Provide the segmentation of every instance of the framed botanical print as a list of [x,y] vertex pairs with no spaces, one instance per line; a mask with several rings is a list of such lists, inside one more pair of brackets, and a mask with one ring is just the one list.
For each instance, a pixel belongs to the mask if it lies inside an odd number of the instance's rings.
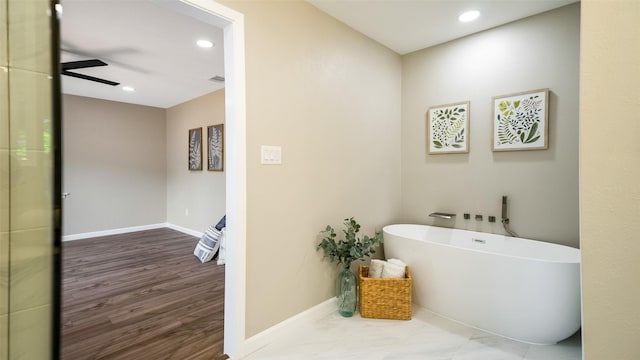
[[462,102],[430,107],[427,112],[427,148],[428,154],[469,153],[469,113],[470,105],[469,101]]
[[224,155],[224,124],[220,124],[218,125],[208,126],[207,130],[208,164],[208,171],[223,171]]
[[189,139],[188,144],[188,169],[194,171],[198,170],[202,170],[202,127],[199,128],[189,129],[188,134]]
[[493,97],[493,126],[492,147],[493,151],[538,150],[548,148],[548,89],[535,90]]

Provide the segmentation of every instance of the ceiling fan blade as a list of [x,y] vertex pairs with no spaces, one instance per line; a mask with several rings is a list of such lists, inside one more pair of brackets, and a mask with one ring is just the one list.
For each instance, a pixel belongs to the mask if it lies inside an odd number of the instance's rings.
[[66,62],[62,63],[62,71],[77,69],[102,66],[107,66],[108,64],[100,60],[96,59],[91,59],[89,60],[74,61]]
[[135,66],[113,59],[112,56],[120,54],[135,54],[139,53],[139,50],[127,47],[112,48],[108,50],[97,52],[94,51],[90,53],[85,51],[79,50],[73,45],[68,42],[61,41],[61,52],[77,55],[82,57],[89,58],[97,56],[106,60],[109,64],[114,65],[143,74],[150,74],[150,71],[144,68]]
[[65,70],[61,72],[64,76],[65,75],[78,78],[87,80],[101,83],[113,86],[116,86],[120,84],[120,83],[107,80],[95,77],[77,73],[72,72]]

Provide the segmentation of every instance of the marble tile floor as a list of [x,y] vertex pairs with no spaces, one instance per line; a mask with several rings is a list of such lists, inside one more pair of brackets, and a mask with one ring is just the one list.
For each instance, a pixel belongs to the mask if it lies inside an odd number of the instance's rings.
[[504,338],[481,331],[441,317],[423,308],[414,307],[412,321],[368,319],[362,318],[357,314],[350,318],[343,318],[337,312],[319,320],[286,339],[269,345],[248,356],[245,360],[291,360],[295,359],[332,360],[346,360],[350,359],[367,360],[419,360],[580,360],[582,356],[580,332],[556,345],[532,345]]

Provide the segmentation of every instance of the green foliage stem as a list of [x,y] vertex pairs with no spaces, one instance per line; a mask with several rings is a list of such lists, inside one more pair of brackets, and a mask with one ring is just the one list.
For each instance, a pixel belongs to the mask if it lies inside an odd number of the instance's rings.
[[357,260],[364,261],[364,258],[375,253],[377,247],[383,243],[383,237],[382,232],[376,230],[374,238],[366,235],[360,238],[357,235],[361,227],[352,216],[351,218],[344,219],[345,230],[342,230],[345,239],[337,239],[337,235],[334,229],[329,225],[321,233],[325,235],[317,246],[316,250],[322,249],[325,257],[329,258],[330,262],[340,264],[347,270],[350,266],[352,261]]

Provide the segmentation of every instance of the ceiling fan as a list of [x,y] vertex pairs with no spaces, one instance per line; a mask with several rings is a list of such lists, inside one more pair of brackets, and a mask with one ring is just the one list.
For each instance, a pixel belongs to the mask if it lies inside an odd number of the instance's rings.
[[62,67],[62,75],[65,75],[78,78],[101,83],[113,86],[119,85],[120,83],[104,79],[69,71],[70,70],[88,68],[102,66],[108,66],[108,64],[98,59],[89,59],[91,60],[70,61],[61,63]]

